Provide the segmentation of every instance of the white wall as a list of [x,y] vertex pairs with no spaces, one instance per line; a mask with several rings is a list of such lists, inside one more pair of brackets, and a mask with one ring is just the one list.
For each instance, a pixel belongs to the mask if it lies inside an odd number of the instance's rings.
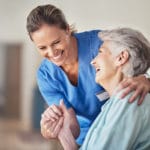
[[31,117],[32,89],[35,83],[35,73],[39,59],[38,55],[32,43],[29,39],[27,35],[25,26],[26,22],[26,17],[31,10],[38,5],[42,4],[51,3],[56,5],[63,10],[65,14],[67,19],[70,24],[74,23],[78,31],[82,31],[86,30],[99,28],[100,29],[105,29],[115,27],[119,27],[126,26],[135,28],[141,30],[150,40],[150,10],[149,8],[150,4],[150,0],[91,0],[93,1],[87,0],[12,0],[14,1],[6,0],[0,0],[0,42],[3,41],[11,42],[14,41],[19,41],[24,43],[24,47],[22,57],[22,99],[21,97],[22,105],[21,104],[22,112],[22,120],[26,128],[31,126]]

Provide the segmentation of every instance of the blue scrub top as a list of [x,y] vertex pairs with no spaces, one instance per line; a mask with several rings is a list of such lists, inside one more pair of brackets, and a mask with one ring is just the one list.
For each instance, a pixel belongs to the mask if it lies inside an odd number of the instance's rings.
[[98,51],[99,48],[102,43],[103,42],[99,39],[98,34],[99,30],[94,30],[92,31],[88,31],[74,34],[75,38],[77,39],[78,51],[78,81],[77,86],[72,85],[64,71],[62,69],[46,59],[43,60],[38,70],[37,75],[37,79],[39,88],[44,98],[48,105],[50,105],[54,104],[59,105],[60,99],[63,99],[65,104],[68,108],[71,107],[75,110],[80,127],[80,134],[77,140],[77,143],[81,145],[82,144],[85,137],[89,128],[94,120],[101,110],[101,106],[103,105],[105,101],[100,101],[96,96],[97,93],[105,90],[102,87],[95,83],[95,70],[90,63],[93,58],[97,55]]

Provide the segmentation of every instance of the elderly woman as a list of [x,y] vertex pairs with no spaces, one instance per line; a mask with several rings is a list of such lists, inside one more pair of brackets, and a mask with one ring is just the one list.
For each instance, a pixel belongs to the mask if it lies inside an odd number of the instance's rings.
[[[79,149],[88,150],[134,150],[136,149],[141,150],[150,149],[150,94],[147,94],[143,103],[144,104],[137,108],[137,100],[132,105],[128,103],[128,99],[132,96],[133,92],[129,93],[126,97],[121,100],[120,96],[123,91],[117,92],[117,88],[120,82],[124,80],[128,77],[138,76],[136,75],[143,74],[149,68],[150,64],[150,44],[142,34],[138,31],[127,28],[121,28],[117,29],[99,32],[99,37],[104,41],[102,45],[99,50],[99,53],[92,62],[92,63],[96,70],[96,75],[95,79],[97,83],[101,84],[109,94],[110,98],[104,105],[101,112],[96,119],[92,125],[81,148]],[[61,130],[59,134],[59,138],[65,150],[73,150],[78,149],[74,139],[68,124],[69,124],[67,109],[66,108],[62,101],[60,106],[64,114],[64,123]]]

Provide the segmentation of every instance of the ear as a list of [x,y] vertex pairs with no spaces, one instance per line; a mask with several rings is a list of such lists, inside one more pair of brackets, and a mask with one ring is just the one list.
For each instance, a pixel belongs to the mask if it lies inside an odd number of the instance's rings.
[[71,30],[69,25],[68,24],[66,31],[67,34],[70,35],[71,35]]
[[126,50],[122,51],[116,58],[115,63],[117,67],[118,65],[118,67],[123,65],[128,61],[129,57],[129,52]]

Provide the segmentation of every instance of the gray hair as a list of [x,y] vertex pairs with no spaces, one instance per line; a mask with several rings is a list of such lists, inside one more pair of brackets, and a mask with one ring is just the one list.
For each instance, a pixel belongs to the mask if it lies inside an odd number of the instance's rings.
[[115,55],[115,56],[122,52],[123,50],[127,50],[129,54],[130,57],[129,58],[128,64],[123,67],[123,73],[128,76],[137,76],[137,75],[145,73],[148,68],[149,68],[150,64],[150,44],[148,40],[143,36],[143,34],[136,30],[135,30],[128,28],[117,28],[119,29],[107,30],[103,31],[99,33],[99,37],[103,40],[101,41],[110,41],[110,49],[113,55]]

